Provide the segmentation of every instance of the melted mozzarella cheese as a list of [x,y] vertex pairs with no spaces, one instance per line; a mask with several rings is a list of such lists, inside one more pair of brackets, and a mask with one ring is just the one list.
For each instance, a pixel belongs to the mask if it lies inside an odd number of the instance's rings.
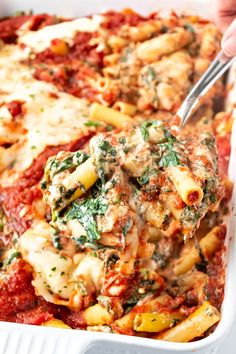
[[72,266],[72,260],[68,257],[63,257],[50,245],[50,227],[47,223],[41,222],[32,230],[32,229],[27,230],[20,238],[19,245],[21,251],[24,259],[31,264],[35,272],[35,285],[38,295],[44,296],[50,302],[52,299],[50,291],[64,299],[68,299],[70,294],[73,290],[73,285],[68,283],[70,273]]
[[79,282],[83,285],[83,289],[88,293],[101,289],[104,270],[103,263],[100,259],[84,253],[78,253],[73,255],[64,257],[56,248],[52,246],[50,226],[45,222],[41,221],[32,228],[26,231],[19,239],[19,248],[23,257],[34,269],[34,278],[33,283],[37,294],[42,296],[48,301],[58,304],[68,305],[70,303],[74,303],[73,299],[82,295],[81,290],[78,286]]
[[[51,84],[34,79],[30,68],[19,63],[19,59],[27,58],[28,52],[16,46],[5,46],[0,52],[0,80],[1,84],[0,97],[0,105],[14,100],[18,100],[24,102],[24,115],[22,124],[25,133],[20,136],[17,135],[18,142],[6,151],[3,159],[7,161],[7,155],[9,154],[9,164],[11,163],[12,149],[15,153],[14,160],[14,168],[16,175],[13,174],[11,169],[11,180],[9,177],[9,170],[3,173],[1,181],[3,185],[8,185],[14,181],[17,176],[17,172],[24,170],[31,165],[32,161],[36,157],[44,150],[46,146],[64,144],[79,138],[87,133],[89,129],[83,124],[87,121],[88,113],[88,105],[86,100],[77,98],[71,95],[59,91]],[[4,110],[4,115],[2,120],[0,120],[0,131],[6,131],[6,122],[9,118]]]
[[103,262],[98,258],[93,256],[87,255],[83,255],[82,259],[80,261],[75,269],[73,274],[73,278],[78,279],[76,278],[83,279],[86,283],[86,285],[89,289],[94,290],[94,288],[97,290],[101,289],[103,276]]
[[64,22],[57,24],[45,27],[37,31],[26,31],[24,34],[23,32],[26,26],[19,30],[19,43],[26,45],[30,48],[35,52],[40,52],[44,50],[49,47],[53,39],[62,39],[70,44],[73,43],[73,39],[77,32],[93,32],[97,31],[102,20],[102,16],[95,15],[91,18],[80,18],[75,20]]

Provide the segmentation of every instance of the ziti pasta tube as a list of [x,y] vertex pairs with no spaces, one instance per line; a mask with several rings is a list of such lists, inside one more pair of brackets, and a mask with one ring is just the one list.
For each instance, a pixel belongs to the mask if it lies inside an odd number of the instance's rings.
[[132,123],[132,119],[131,117],[116,110],[111,108],[109,108],[97,103],[93,103],[91,107],[90,116],[91,119],[101,121],[114,126],[118,128],[122,128],[128,123]]
[[204,334],[204,332],[220,320],[220,314],[218,310],[207,301],[206,301],[195,311],[186,319],[174,327],[157,336],[156,339],[172,342],[188,342]]
[[133,329],[136,331],[155,332],[160,332],[164,330],[165,329],[172,327],[177,321],[177,323],[184,318],[184,316],[177,312],[173,312],[171,313],[140,313],[135,316]]
[[[199,250],[194,246],[189,252],[188,254],[184,255],[178,260],[176,265],[174,268],[174,272],[176,275],[180,275],[185,273],[191,269],[197,262],[201,261],[201,258],[199,254]],[[219,241],[218,234],[220,230],[220,227],[216,226],[205,236],[200,240],[199,245],[202,253],[204,257],[208,257],[214,253],[217,248],[219,244]]]
[[201,202],[203,198],[203,191],[201,187],[196,183],[192,176],[190,172],[187,168],[180,166],[172,166],[168,168],[168,174],[174,185],[178,193],[186,205],[190,206],[195,205],[199,205]]

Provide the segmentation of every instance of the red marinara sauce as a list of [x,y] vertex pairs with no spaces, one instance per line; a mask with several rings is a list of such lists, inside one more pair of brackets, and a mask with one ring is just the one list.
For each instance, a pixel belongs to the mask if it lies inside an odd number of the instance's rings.
[[28,21],[31,21],[29,28],[32,30],[38,30],[38,29],[48,25],[51,25],[56,23],[56,18],[47,14],[41,14],[37,15],[27,15],[17,16],[0,20],[0,39],[4,41],[6,43],[13,43],[16,41],[17,37],[17,30]]
[[126,9],[121,12],[111,11],[109,11],[104,14],[105,20],[102,24],[102,27],[109,30],[113,32],[117,32],[123,25],[127,24],[131,26],[135,26],[139,23],[144,21],[148,19],[138,14],[132,10],[130,9]]
[[[34,201],[42,198],[42,193],[38,184],[43,176],[45,164],[48,158],[56,154],[60,151],[75,151],[81,149],[91,136],[92,135],[88,135],[67,144],[55,146],[49,146],[34,160],[32,164],[27,170],[23,172],[21,176],[13,186],[2,188],[0,188],[0,201],[9,223],[9,226],[20,235],[26,231],[32,224],[31,206]],[[21,216],[21,212],[24,207],[28,208],[29,212]]]
[[21,323],[39,325],[53,318],[54,306],[47,302],[41,297],[36,296],[35,293],[34,288],[31,283],[32,281],[32,270],[29,264],[22,260],[16,260],[10,267],[6,276],[6,280],[1,280],[0,285],[0,321],[16,322]]
[[[97,51],[97,44],[91,44],[91,39],[96,38],[97,33],[78,32],[73,41],[73,45],[69,46],[61,40],[56,40],[52,41],[51,46],[40,53],[36,54],[35,58],[30,61],[30,65],[34,66],[35,70],[34,75],[36,79],[51,83],[53,83],[58,89],[66,92],[78,97],[86,98],[91,101],[96,100],[97,91],[93,85],[91,85],[90,78],[94,79],[98,73],[100,73],[103,63],[104,51]],[[54,47],[58,45],[59,49]]]

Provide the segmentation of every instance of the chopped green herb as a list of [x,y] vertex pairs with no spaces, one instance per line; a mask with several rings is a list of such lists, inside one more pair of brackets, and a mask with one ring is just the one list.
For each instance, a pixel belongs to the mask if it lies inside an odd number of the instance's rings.
[[149,133],[148,128],[151,127],[158,127],[158,128],[162,126],[162,122],[157,120],[155,121],[151,121],[145,122],[140,126],[141,134],[143,138],[144,141],[147,141],[149,137]]
[[86,153],[82,151],[78,151],[74,153],[72,153],[67,157],[62,160],[57,160],[53,158],[48,162],[49,168],[51,172],[52,176],[54,176],[57,174],[70,169],[75,168],[80,165],[84,162],[89,158],[89,155]]
[[211,150],[215,151],[215,139],[213,135],[209,134],[209,136],[203,139],[202,142],[205,145]]
[[67,221],[74,219],[78,220],[86,231],[86,235],[83,235],[76,239],[78,243],[82,245],[86,243],[93,244],[100,238],[100,234],[97,229],[95,218],[96,215],[104,215],[108,207],[108,205],[102,195],[97,198],[90,198],[81,202],[73,202],[71,207],[64,216],[64,220]]
[[124,137],[120,137],[119,140],[119,144],[120,142],[123,146],[126,142],[126,138]]
[[99,295],[97,298],[98,302],[104,307],[105,307],[108,312],[111,312],[112,310],[111,304],[110,301],[111,303],[111,298],[108,296]]
[[116,156],[116,149],[106,140],[104,140],[100,142],[98,146],[100,150],[102,150],[105,155],[109,155]]
[[149,183],[150,177],[158,173],[158,171],[156,169],[148,167],[147,166],[144,170],[143,174],[138,178],[137,177],[137,181],[138,181],[140,185],[144,185]]
[[124,52],[121,58],[120,57],[120,62],[122,63],[126,63],[128,60],[128,58],[131,52],[131,49],[129,48],[125,48]]
[[194,207],[186,206],[185,206],[182,213],[181,214],[181,223],[192,226],[193,225],[200,219],[201,215],[200,211],[195,209]]
[[176,151],[172,150],[170,150],[165,154],[163,155],[159,162],[159,166],[163,167],[176,166],[180,165],[180,162],[179,157]]
[[60,254],[60,258],[66,260],[68,259],[64,256],[62,255],[61,255]]
[[60,242],[60,235],[58,234],[58,230],[57,230],[53,228],[52,229],[52,235],[53,233],[52,241],[53,245],[56,249],[61,250],[62,248],[62,246]]
[[52,267],[51,270],[52,271],[56,271],[56,267]]
[[212,203],[215,203],[217,199],[215,195],[213,194],[211,194],[209,198]]
[[147,127],[148,127],[147,122],[146,122],[142,124],[140,128],[142,136],[144,141],[147,141],[149,137],[149,133]]
[[12,253],[8,258],[5,263],[6,266],[10,265],[13,261],[14,259],[20,257],[21,255],[22,254],[18,251],[16,251]]
[[113,130],[115,128],[111,125],[107,125],[106,127],[106,131],[109,132]]
[[99,122],[94,121],[90,120],[84,123],[84,125],[88,127],[97,127],[101,126],[101,123]]
[[129,219],[125,222],[127,223],[122,227],[122,233],[125,237],[126,236],[132,227],[133,223],[133,220],[131,218],[127,218]]
[[189,32],[194,33],[195,33],[195,31],[192,25],[188,23],[185,23],[184,26],[184,28],[188,30]]
[[146,75],[145,75],[144,79],[147,84],[149,84],[153,83],[153,82],[156,78],[156,73],[153,67],[152,66],[148,66],[146,71]]
[[44,190],[47,188],[47,183],[44,179],[41,183],[41,189]]

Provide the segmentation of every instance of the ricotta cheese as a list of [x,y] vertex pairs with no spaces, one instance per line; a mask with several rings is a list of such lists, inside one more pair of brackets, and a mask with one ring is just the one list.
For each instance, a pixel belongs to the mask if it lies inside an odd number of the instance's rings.
[[[28,168],[34,159],[44,150],[46,146],[64,144],[77,139],[87,134],[89,128],[84,125],[89,114],[88,102],[84,99],[79,99],[69,94],[59,91],[54,85],[36,80],[33,76],[31,68],[20,63],[19,60],[27,58],[28,51],[13,45],[4,47],[0,52],[0,103],[2,116],[0,120],[0,132],[4,132],[4,136],[10,141],[11,132],[13,141],[17,140],[12,146],[4,151],[0,151],[0,155],[4,154],[4,160],[6,164],[1,164],[1,168],[7,170],[2,174],[1,181],[2,185],[10,185],[17,177],[19,172]],[[4,104],[16,100],[23,102],[22,134],[17,133],[13,130],[9,132],[9,113]],[[10,172],[6,169],[12,162],[12,149],[14,152],[14,167]],[[9,154],[9,159],[6,158]]]
[[103,17],[95,14],[92,18],[79,18],[75,20],[63,22],[58,24],[53,25],[44,27],[37,31],[27,31],[23,33],[25,27],[17,33],[20,34],[19,41],[20,44],[23,44],[30,48],[34,52],[40,52],[44,50],[49,47],[53,39],[62,39],[69,44],[73,44],[73,39],[77,32],[94,32],[98,30]]

